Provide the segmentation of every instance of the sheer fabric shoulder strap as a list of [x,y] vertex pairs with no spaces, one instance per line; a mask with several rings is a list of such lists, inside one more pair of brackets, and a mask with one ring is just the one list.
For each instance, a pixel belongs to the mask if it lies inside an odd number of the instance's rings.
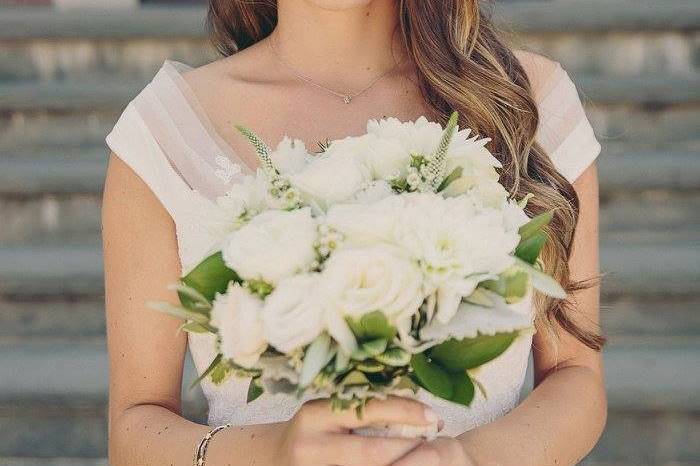
[[[170,190],[195,191],[206,198],[213,199],[225,193],[231,183],[239,181],[242,176],[250,171],[236,156],[228,145],[218,136],[187,85],[181,73],[188,70],[188,66],[176,62],[166,61],[153,79],[129,104],[107,139],[109,147],[145,180],[167,208],[168,196],[182,196]],[[150,167],[150,173],[145,173],[145,166]]]
[[597,157],[601,150],[601,146],[586,115],[576,87],[566,71],[557,63],[535,54],[527,54],[523,64],[530,78],[539,112],[539,123],[536,139],[549,155],[557,169],[568,181],[573,183]]

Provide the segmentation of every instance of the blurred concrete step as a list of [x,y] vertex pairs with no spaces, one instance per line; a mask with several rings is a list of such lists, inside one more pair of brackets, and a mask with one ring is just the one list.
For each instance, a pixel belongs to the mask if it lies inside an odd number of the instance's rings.
[[65,341],[79,339],[100,341],[105,335],[104,299],[99,298],[76,301],[59,300],[14,302],[10,301],[0,301],[0,344],[10,342],[26,341],[31,338],[47,341]]
[[106,458],[33,458],[25,457],[23,458],[16,457],[12,458],[0,458],[0,466],[109,466]]
[[102,189],[108,161],[108,152],[106,148],[82,149],[71,155],[45,155],[5,158],[0,159],[0,194],[17,194],[22,196],[41,194],[59,194],[100,193]]
[[700,153],[694,152],[664,152],[650,151],[648,152],[635,152],[612,155],[603,154],[598,160],[600,184],[604,195],[609,192],[616,191],[621,192],[652,190],[700,190]]
[[602,328],[607,337],[613,342],[638,341],[647,342],[668,339],[687,340],[700,338],[700,297],[676,298],[676,299],[664,297],[655,299],[643,298],[637,299],[632,295],[616,299],[606,298],[602,300],[601,307]]

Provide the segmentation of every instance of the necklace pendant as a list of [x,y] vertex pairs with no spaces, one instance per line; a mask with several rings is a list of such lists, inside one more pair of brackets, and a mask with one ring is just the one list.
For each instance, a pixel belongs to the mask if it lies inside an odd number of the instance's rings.
[[343,97],[343,101],[346,105],[347,104],[351,103],[352,97],[350,95],[346,95]]

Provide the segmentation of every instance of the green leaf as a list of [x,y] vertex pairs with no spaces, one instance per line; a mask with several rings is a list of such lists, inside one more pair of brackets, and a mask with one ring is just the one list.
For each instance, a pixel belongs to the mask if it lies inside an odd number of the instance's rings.
[[440,192],[447,188],[452,182],[460,178],[463,172],[463,167],[458,166],[445,178],[437,189],[437,192]]
[[387,346],[387,341],[381,338],[379,339],[373,340],[362,343],[360,347],[362,351],[363,351],[371,357],[374,357],[382,353],[386,350]]
[[385,366],[377,362],[368,361],[370,362],[363,362],[356,364],[355,368],[360,371],[366,373],[378,373],[384,371]]
[[216,333],[216,328],[210,325],[208,316],[196,311],[193,311],[183,307],[164,302],[149,302],[147,305],[153,309],[183,320],[187,323],[189,322],[193,322],[198,324],[205,328],[209,333]]
[[497,280],[488,280],[481,283],[480,286],[492,291],[505,299],[507,303],[511,303],[516,302],[527,294],[529,283],[529,275],[525,272],[521,270],[510,270],[501,274]]
[[534,217],[527,223],[519,228],[519,234],[521,238],[521,242],[526,239],[532,236],[538,232],[544,227],[550,223],[553,217],[553,211],[548,211]]
[[466,372],[458,372],[450,374],[450,378],[453,386],[453,394],[450,401],[466,406],[470,406],[475,394],[475,387],[473,381]]
[[169,288],[177,291],[181,302],[184,306],[191,310],[199,312],[203,314],[208,315],[211,309],[211,302],[197,290],[181,282]]
[[255,400],[261,396],[265,392],[259,382],[258,378],[251,378],[248,389],[247,394],[247,404]]
[[335,373],[341,373],[348,369],[350,362],[350,355],[346,353],[346,352],[339,348],[337,353],[335,357]]
[[341,382],[341,385],[345,386],[349,386],[368,385],[369,381],[366,376],[362,372],[358,371],[352,371],[346,375]]
[[559,299],[566,299],[567,295],[565,290],[561,286],[555,279],[536,268],[532,265],[516,257],[516,266],[527,273],[528,273],[533,287],[544,294],[551,297]]
[[201,382],[205,378],[218,366],[222,359],[223,355],[219,353],[212,361],[202,374],[193,382],[191,384],[189,388],[191,389]]
[[223,383],[233,371],[233,367],[227,361],[222,359],[212,370],[210,374],[210,379],[215,385],[219,385]]
[[398,367],[405,366],[409,364],[411,359],[411,354],[404,350],[400,348],[390,348],[383,353],[376,356],[375,357],[376,360],[381,363],[388,366]]
[[397,329],[389,323],[384,314],[380,311],[374,311],[364,315],[358,320],[350,318],[347,319],[348,324],[353,333],[358,340],[370,340],[382,338],[386,340],[391,340],[397,334]]
[[497,333],[493,336],[487,335],[479,335],[473,338],[466,338],[461,340],[453,339],[448,340],[432,348],[429,353],[432,360],[451,372],[460,372],[478,367],[494,359],[503,353],[513,342],[519,333],[517,332],[511,332]]
[[[194,289],[211,302],[217,293],[224,293],[231,281],[241,282],[240,277],[231,269],[227,267],[223,259],[223,254],[219,251],[206,258],[201,262],[181,280],[184,284]],[[179,293],[180,299],[184,306],[192,305],[192,299],[185,294]]]
[[213,333],[211,331],[212,327],[208,327],[198,323],[194,322],[186,322],[180,326],[180,330],[185,331],[189,333],[198,333],[196,334],[205,333]]
[[515,251],[515,256],[531,264],[535,263],[539,257],[541,251],[548,239],[547,235],[544,231],[540,231],[529,237],[523,240],[521,240]]
[[431,393],[441,398],[448,399],[452,398],[454,391],[452,381],[448,372],[438,365],[429,360],[424,353],[414,354],[411,360],[411,366],[417,381],[420,385]]
[[310,344],[306,350],[300,375],[299,386],[303,388],[308,386],[326,365],[330,360],[333,355],[330,350],[330,345],[331,341],[330,336],[326,333],[322,333]]

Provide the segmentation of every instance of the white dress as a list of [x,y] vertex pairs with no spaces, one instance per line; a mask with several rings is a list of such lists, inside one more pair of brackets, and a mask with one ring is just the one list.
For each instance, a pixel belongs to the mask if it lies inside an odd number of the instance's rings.
[[[145,181],[175,221],[181,264],[184,272],[193,267],[212,245],[212,240],[199,222],[213,199],[252,168],[243,164],[230,147],[215,131],[182,75],[189,66],[167,60],[154,78],[126,108],[106,140],[109,147]],[[549,153],[558,169],[572,183],[598,155],[600,148],[584,112],[574,85],[562,68],[557,65],[536,92],[541,120],[537,139]],[[445,422],[444,434],[454,436],[505,414],[517,404],[525,376],[532,340],[531,336],[522,336],[500,357],[480,368],[477,379],[489,388],[488,399],[478,393],[469,409],[437,398],[426,392],[419,393],[419,398],[433,406]],[[218,425],[229,422],[235,425],[257,424],[283,421],[291,418],[299,406],[298,399],[283,395],[264,395],[250,404],[246,403],[248,381],[232,378],[218,387],[206,381],[201,384],[209,405],[209,425]],[[189,334],[189,348],[198,371],[202,373],[214,356],[211,336]]]

